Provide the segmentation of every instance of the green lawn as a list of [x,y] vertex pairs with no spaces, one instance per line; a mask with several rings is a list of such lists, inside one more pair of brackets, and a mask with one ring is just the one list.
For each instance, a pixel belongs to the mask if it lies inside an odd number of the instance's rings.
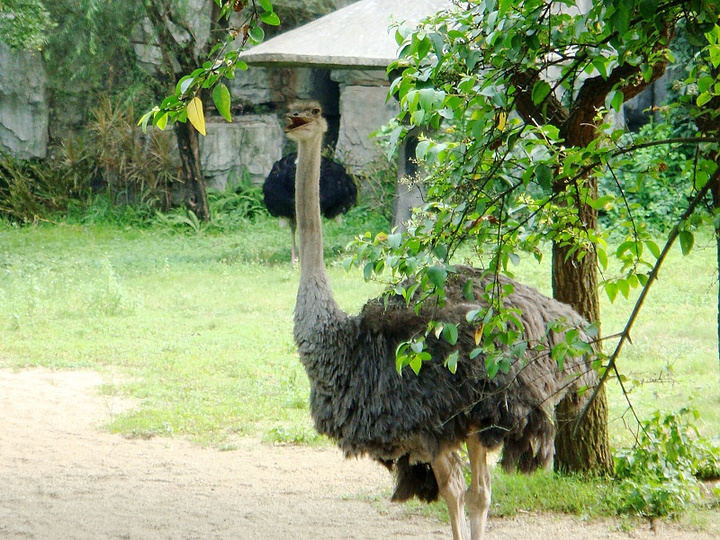
[[[118,419],[110,429],[126,432],[182,434],[204,443],[223,444],[231,434],[270,436],[281,434],[313,438],[306,406],[308,385],[295,353],[291,331],[298,272],[289,265],[289,233],[273,220],[263,219],[234,234],[177,234],[172,231],[101,226],[46,225],[20,228],[6,226],[0,229],[0,366],[110,369],[123,374],[126,381],[117,391],[141,399],[139,409]],[[701,427],[708,436],[720,434],[720,386],[718,372],[716,325],[716,277],[714,245],[706,238],[688,258],[674,251],[648,301],[618,366],[629,379],[633,404],[643,418],[655,409],[672,410],[691,404],[702,412]],[[359,274],[346,272],[334,263],[329,271],[340,306],[352,312],[381,290],[379,284],[365,283]],[[609,384],[612,441],[617,445],[630,442],[627,405],[616,382]],[[613,304],[603,300],[603,332],[608,335],[621,330],[632,304],[621,298]],[[549,293],[549,260],[538,266],[529,260],[515,269],[518,278]],[[352,237],[351,227],[328,223],[328,241],[336,252]]]
[[[251,223],[234,233],[175,233],[170,230],[58,224],[20,227],[0,224],[0,367],[46,366],[55,369],[94,369],[106,373],[109,382],[102,391],[136,398],[138,407],[117,417],[107,429],[135,436],[178,435],[202,443],[232,450],[236,436],[252,436],[270,440],[327,444],[314,433],[307,408],[308,384],[292,340],[292,314],[299,272],[289,265],[289,232],[270,218]],[[643,419],[656,409],[673,410],[692,404],[702,413],[699,428],[709,438],[720,434],[720,394],[716,330],[717,280],[714,246],[708,234],[688,258],[674,250],[633,332],[633,345],[627,347],[618,365],[628,380],[633,404]],[[363,225],[357,217],[343,225],[325,224],[331,279],[340,306],[353,313],[382,289],[378,284],[364,282],[359,272],[346,273],[339,263],[341,249]],[[609,385],[611,442],[617,447],[632,444],[632,436],[625,426],[633,423],[618,385],[612,380]],[[608,335],[621,330],[632,305],[621,297],[615,304],[603,303],[603,333]],[[549,262],[538,265],[528,260],[515,269],[517,277],[549,293]],[[499,476],[497,494],[508,490],[505,513],[509,512],[514,499],[529,488],[512,488],[517,481]],[[568,511],[588,503],[564,499],[554,506],[552,497],[544,502],[551,510]],[[547,476],[537,476],[537,489],[546,490]],[[557,492],[568,491],[564,485],[557,484]]]

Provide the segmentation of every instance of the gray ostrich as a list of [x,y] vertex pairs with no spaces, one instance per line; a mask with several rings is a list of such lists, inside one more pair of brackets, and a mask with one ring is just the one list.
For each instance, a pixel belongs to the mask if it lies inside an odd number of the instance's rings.
[[[511,284],[515,291],[505,299],[506,304],[520,309],[524,336],[529,345],[522,359],[514,362],[508,371],[489,378],[482,355],[470,360],[469,352],[475,348],[475,328],[465,321],[468,311],[483,308],[483,300],[469,301],[463,290],[471,279],[475,299],[482,299],[492,278],[474,268],[457,266],[446,284],[444,303],[426,301],[418,311],[400,298],[370,300],[356,317],[344,313],[334,300],[324,264],[319,193],[320,154],[323,135],[327,128],[320,106],[316,102],[294,103],[288,113],[285,134],[299,144],[296,178],[296,215],[299,238],[301,274],[294,317],[294,337],[311,386],[310,406],[316,429],[336,441],[347,457],[369,455],[395,471],[396,485],[393,500],[405,500],[414,496],[430,501],[441,495],[448,505],[454,540],[483,539],[491,493],[488,452],[503,446],[502,466],[528,472],[551,463],[554,451],[554,413],[557,403],[569,394],[580,406],[579,387],[592,385],[596,378],[586,357],[567,358],[561,371],[549,355],[549,348],[565,338],[562,332],[547,331],[550,324],[559,320],[580,328],[584,322],[571,308],[516,282],[502,278],[501,285]],[[419,374],[396,372],[396,347],[401,343],[425,332],[430,320],[460,322],[458,342],[452,347],[446,340],[428,338],[425,345],[433,360],[424,362]],[[456,454],[464,441],[467,447],[472,478],[468,489]],[[455,374],[444,366],[444,359],[455,349],[461,354]],[[470,537],[464,513],[465,503],[469,514]]]

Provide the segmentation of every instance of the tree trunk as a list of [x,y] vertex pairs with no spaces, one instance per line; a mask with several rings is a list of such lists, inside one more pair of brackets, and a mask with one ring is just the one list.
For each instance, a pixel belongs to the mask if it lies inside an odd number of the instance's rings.
[[[577,396],[568,396],[557,407],[558,430],[555,441],[555,469],[560,472],[589,473],[600,475],[613,473],[613,462],[609,441],[607,426],[608,409],[606,392],[604,386],[598,393],[582,422],[577,426],[578,415],[582,410]],[[569,253],[571,246],[562,245],[556,242],[553,246],[552,269],[553,292],[555,299],[570,305],[587,320],[591,322],[600,322],[597,270],[597,255],[593,250],[580,259]],[[597,229],[597,211],[578,200],[578,216],[587,230]],[[591,193],[597,193],[597,178],[589,177],[586,181]]]
[[[596,114],[610,92],[615,89],[622,90],[625,100],[631,99],[664,73],[666,61],[654,62],[649,78],[639,77],[639,67],[629,62],[616,66],[608,76],[594,76],[584,80],[570,107],[566,108],[552,93],[544,99],[541,108],[533,99],[532,90],[541,73],[535,69],[515,73],[510,80],[518,91],[515,96],[516,109],[526,122],[540,125],[551,124],[560,129],[560,138],[567,146],[586,147],[597,137]],[[599,474],[610,474],[614,470],[607,429],[607,398],[605,388],[600,388],[581,425],[577,425],[577,415],[582,410],[571,396],[558,405],[559,430],[556,439],[555,468],[560,471]],[[597,285],[597,255],[593,250],[580,259],[569,255],[572,246],[564,246],[555,242],[553,248],[553,288],[555,298],[570,305],[590,322],[599,322],[599,301]],[[577,200],[578,216],[587,231],[597,228],[597,212],[581,200]],[[662,28],[653,52],[657,52],[666,47],[674,28],[667,26]],[[597,178],[583,178],[592,195],[597,193]],[[569,188],[564,184],[557,184],[554,189],[562,191]]]
[[189,122],[176,122],[174,128],[178,145],[183,173],[189,192],[186,202],[190,208],[201,221],[207,221],[211,218],[207,199],[206,186],[200,163],[198,134]]

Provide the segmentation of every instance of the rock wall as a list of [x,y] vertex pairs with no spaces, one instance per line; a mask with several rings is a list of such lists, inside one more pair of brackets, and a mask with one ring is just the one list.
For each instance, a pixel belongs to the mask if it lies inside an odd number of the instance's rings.
[[282,157],[284,137],[280,123],[276,115],[272,114],[236,116],[231,124],[222,120],[207,122],[207,136],[200,138],[200,153],[202,165],[208,186],[217,189],[223,189],[230,183],[237,183],[246,173],[255,185],[261,184],[271,169],[274,162]]
[[389,84],[383,70],[373,71],[333,70],[331,76],[340,86],[339,114],[340,120],[338,140],[335,152],[336,157],[354,171],[362,171],[367,164],[377,160],[383,155],[378,145],[371,139],[371,133],[377,130],[397,114],[398,106],[396,102],[387,98]]
[[48,135],[48,106],[46,100],[46,77],[42,60],[39,54],[31,52],[12,50],[4,44],[0,42],[0,150],[6,151],[20,159],[43,158],[47,155]]

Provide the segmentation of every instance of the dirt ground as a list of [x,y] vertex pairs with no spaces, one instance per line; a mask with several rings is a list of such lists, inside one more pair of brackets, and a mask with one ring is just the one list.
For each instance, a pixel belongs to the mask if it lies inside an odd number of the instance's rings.
[[[14,373],[5,369],[0,370],[0,539],[258,539],[450,539],[449,525],[427,517],[409,514],[404,506],[384,501],[392,480],[385,470],[368,460],[344,460],[338,450],[266,445],[251,439],[242,440],[237,451],[224,452],[200,448],[184,441],[167,439],[133,440],[103,432],[96,428],[128,404],[98,394],[101,376],[87,371],[58,372],[36,369]],[[566,516],[522,514],[515,518],[490,518],[488,539],[617,539],[634,538],[701,539],[714,537],[663,525],[658,532],[647,528],[624,534],[612,520],[588,523]]]

